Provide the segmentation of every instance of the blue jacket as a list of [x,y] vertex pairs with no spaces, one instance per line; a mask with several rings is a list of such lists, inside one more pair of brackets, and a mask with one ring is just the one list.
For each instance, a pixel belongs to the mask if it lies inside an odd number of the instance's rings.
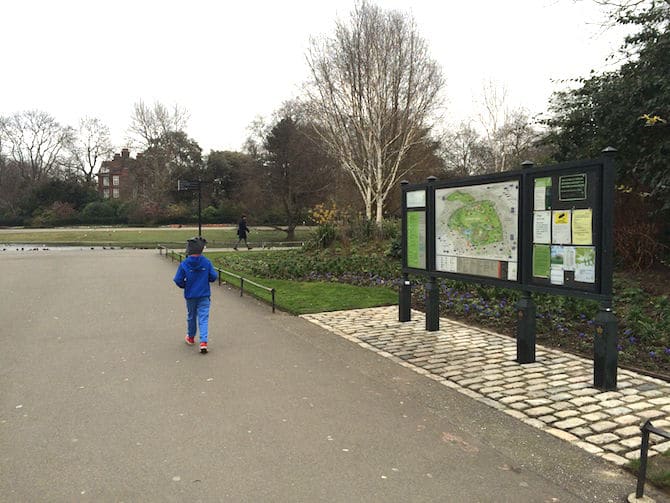
[[209,259],[201,255],[190,255],[183,261],[180,264],[173,280],[178,287],[184,289],[184,297],[187,299],[205,297],[209,297],[211,294],[209,282],[213,282],[218,278],[218,274]]

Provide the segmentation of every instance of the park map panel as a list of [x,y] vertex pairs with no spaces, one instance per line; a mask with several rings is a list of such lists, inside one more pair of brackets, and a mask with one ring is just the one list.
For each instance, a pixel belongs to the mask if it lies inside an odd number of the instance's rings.
[[436,271],[490,277],[513,281],[518,281],[519,185],[518,179],[501,182],[467,186],[443,188],[435,190],[435,229]]

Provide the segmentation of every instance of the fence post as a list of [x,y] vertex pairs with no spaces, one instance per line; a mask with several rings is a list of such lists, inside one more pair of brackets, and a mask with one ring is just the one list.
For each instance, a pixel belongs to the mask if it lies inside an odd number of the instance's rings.
[[650,425],[650,420],[647,420],[641,428],[642,432],[641,452],[640,459],[640,464],[637,483],[636,494],[636,498],[639,499],[643,498],[644,486],[646,479],[647,463],[650,433],[648,429]]
[[242,276],[240,279],[240,294],[241,298],[243,295],[244,283],[244,279]]
[[272,311],[274,314],[275,310],[275,288],[273,288],[271,289],[272,301]]

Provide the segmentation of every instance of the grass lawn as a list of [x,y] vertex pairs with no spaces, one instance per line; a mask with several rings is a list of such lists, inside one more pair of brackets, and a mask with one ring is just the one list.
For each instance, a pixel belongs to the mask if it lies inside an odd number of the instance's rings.
[[[206,253],[216,267],[244,277],[269,288],[275,288],[275,302],[277,307],[282,310],[296,315],[321,312],[363,308],[397,304],[398,294],[392,288],[384,287],[365,287],[335,282],[313,281],[305,282],[279,279],[257,278],[240,271],[231,270],[221,261],[228,253]],[[271,293],[245,282],[244,289],[260,299],[271,302]],[[221,278],[234,285],[239,287],[240,279],[223,274]]]
[[[152,248],[159,244],[177,248],[183,248],[187,239],[198,234],[198,227],[181,228],[135,228],[113,227],[88,227],[45,229],[0,229],[0,243],[9,244],[27,244],[73,246],[106,246]],[[230,246],[237,241],[236,227],[232,226],[223,228],[219,227],[203,227],[202,231],[203,235],[208,241],[208,247],[213,248],[219,246]],[[269,228],[253,228],[248,238],[252,247],[255,243],[266,242],[279,242],[286,239],[286,233]],[[301,241],[306,240],[310,230],[306,228],[298,228],[296,232],[296,240]]]

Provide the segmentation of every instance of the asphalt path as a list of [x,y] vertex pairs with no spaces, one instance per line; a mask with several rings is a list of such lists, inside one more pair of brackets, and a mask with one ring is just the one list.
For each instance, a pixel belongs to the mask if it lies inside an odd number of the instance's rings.
[[238,502],[619,502],[636,487],[634,478],[602,460],[332,334],[300,318],[278,312],[227,287],[213,285],[209,353],[204,355],[184,343],[185,307],[181,291],[171,282],[177,264],[151,250],[76,250],[0,254],[0,502],[165,502],[169,501]]

